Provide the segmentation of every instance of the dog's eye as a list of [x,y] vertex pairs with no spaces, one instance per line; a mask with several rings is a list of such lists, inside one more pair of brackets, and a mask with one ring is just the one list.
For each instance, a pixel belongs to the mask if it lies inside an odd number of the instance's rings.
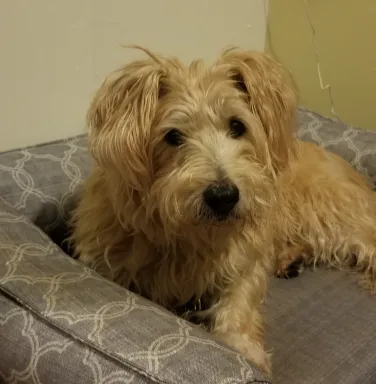
[[240,121],[236,119],[232,118],[229,122],[231,132],[231,136],[234,138],[236,138],[240,137],[244,135],[246,131],[246,128],[244,124]]
[[179,146],[183,144],[184,138],[183,134],[178,130],[176,129],[171,129],[165,134],[164,139],[166,143],[172,146]]

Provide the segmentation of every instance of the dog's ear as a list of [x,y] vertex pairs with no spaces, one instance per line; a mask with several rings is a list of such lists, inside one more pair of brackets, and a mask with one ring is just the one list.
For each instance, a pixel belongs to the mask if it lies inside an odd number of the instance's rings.
[[272,162],[274,167],[277,171],[283,169],[288,163],[290,156],[294,155],[294,151],[293,136],[295,132],[296,104],[296,93],[289,76],[282,66],[269,56],[263,53],[259,52],[246,51],[241,49],[231,49],[223,53],[220,62],[228,65],[228,74],[238,88],[247,94],[252,112],[258,115],[266,134]]
[[138,190],[144,189],[148,183],[152,173],[151,160],[149,150],[151,129],[161,91],[161,80],[165,74],[162,62],[157,59],[150,53],[151,58],[145,60],[135,61],[110,74],[97,92],[88,111],[87,120],[89,128],[89,145],[90,151],[97,163],[107,170],[120,172],[123,179],[131,187]]

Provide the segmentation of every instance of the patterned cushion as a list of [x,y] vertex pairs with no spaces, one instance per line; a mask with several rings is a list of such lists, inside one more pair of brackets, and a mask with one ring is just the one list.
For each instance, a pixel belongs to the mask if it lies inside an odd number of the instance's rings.
[[2,197],[50,236],[55,242],[63,247],[63,239],[67,237],[67,221],[69,213],[76,204],[78,196],[78,188],[84,179],[89,175],[91,168],[91,159],[87,150],[87,138],[85,134],[81,136],[28,148],[6,152],[0,155],[0,178],[1,182],[0,195]]
[[364,174],[369,176],[376,185],[376,131],[368,131],[363,129],[355,128],[322,116],[299,107],[298,113],[299,123],[300,128],[298,134],[301,139],[313,142],[339,155],[348,161],[358,170]]
[[226,347],[212,340],[205,331],[171,314],[165,310],[125,290],[121,287],[99,276],[91,270],[67,256],[37,227],[2,199],[0,201],[0,381],[6,383],[26,382],[33,383],[193,383],[235,383],[270,383],[242,357]]

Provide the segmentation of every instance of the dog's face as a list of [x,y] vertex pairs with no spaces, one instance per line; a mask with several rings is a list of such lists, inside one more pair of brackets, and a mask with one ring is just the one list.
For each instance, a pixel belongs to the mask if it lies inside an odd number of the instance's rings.
[[156,57],[149,53],[149,60],[131,63],[107,79],[94,100],[88,115],[91,129],[90,146],[94,158],[120,182],[125,184],[128,193],[139,196],[145,208],[145,213],[151,221],[156,217],[168,228],[181,228],[183,224],[229,225],[249,219],[254,221],[261,216],[273,197],[273,185],[275,178],[287,165],[292,152],[292,131],[294,122],[295,102],[294,95],[277,63],[263,54],[234,50],[224,53],[216,63],[208,68],[198,61],[186,67],[176,60]]

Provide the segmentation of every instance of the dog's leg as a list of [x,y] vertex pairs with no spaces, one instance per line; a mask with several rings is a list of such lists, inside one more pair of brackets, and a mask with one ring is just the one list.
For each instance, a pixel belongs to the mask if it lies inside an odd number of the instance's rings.
[[211,317],[211,332],[228,345],[238,351],[251,361],[255,363],[263,372],[269,376],[271,375],[271,366],[270,357],[264,348],[264,332],[262,316],[260,312],[260,307],[266,288],[266,273],[260,268],[259,274],[255,271],[248,278],[244,278],[229,288],[212,310]]

